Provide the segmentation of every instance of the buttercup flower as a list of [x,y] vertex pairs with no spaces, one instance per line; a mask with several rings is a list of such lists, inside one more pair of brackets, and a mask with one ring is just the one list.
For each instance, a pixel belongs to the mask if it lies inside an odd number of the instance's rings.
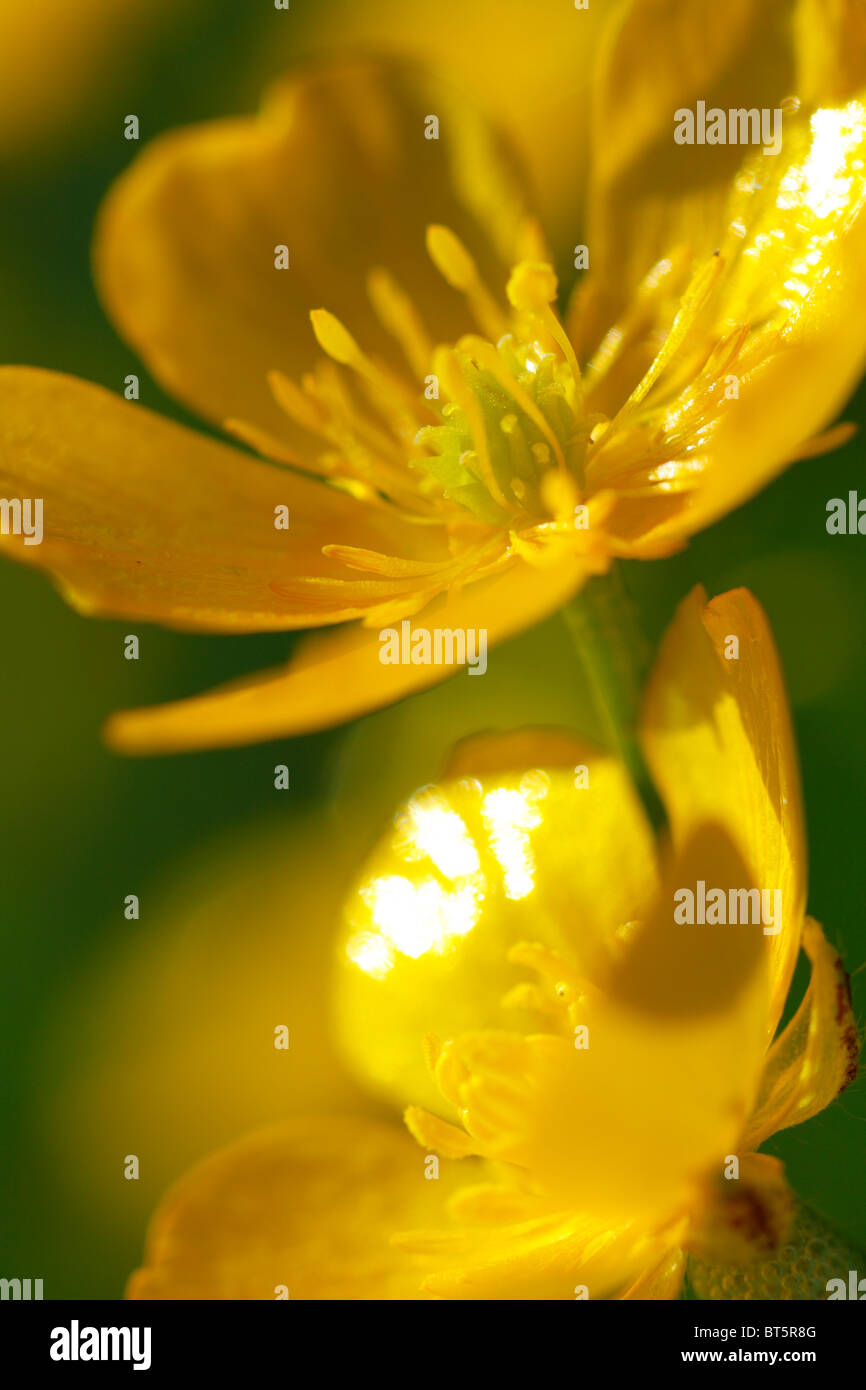
[[[699,590],[684,602],[665,640],[647,691],[642,723],[643,748],[670,821],[670,845],[657,841],[623,766],[558,733],[486,738],[459,751],[445,781],[413,796],[365,867],[347,909],[339,963],[339,1008],[344,1045],[366,1080],[402,1104],[420,1151],[397,1128],[365,1119],[298,1121],[244,1141],[198,1166],[170,1193],[153,1223],[145,1267],[130,1282],[133,1298],[671,1298],[679,1294],[688,1253],[761,1291],[762,1272],[788,1238],[794,1206],[779,1160],[756,1152],[771,1134],[816,1115],[853,1079],[859,1044],[842,964],[817,923],[805,916],[806,868],[798,774],[782,679],[764,614],[742,589],[707,603]],[[733,904],[768,892],[774,911],[687,922],[674,906],[700,886]],[[789,1270],[776,1296],[821,1296],[830,1269],[818,1260]],[[811,982],[788,1022],[779,1027],[800,948],[811,961]]]
[[[733,20],[695,3],[635,1],[617,9],[596,77],[594,162],[585,242],[570,259],[588,272],[560,318],[558,278],[515,162],[466,101],[403,67],[365,61],[325,66],[282,84],[257,118],[225,120],[162,137],[141,155],[108,196],[96,235],[96,276],[113,319],[165,388],[263,455],[265,461],[167,422],[98,388],[49,372],[11,367],[0,373],[0,485],[7,496],[44,498],[44,541],[2,537],[16,557],[48,568],[78,610],[216,633],[337,627],[304,643],[288,667],[193,700],[117,717],[109,727],[115,746],[131,751],[182,749],[300,733],[355,716],[443,678],[450,664],[381,664],[380,629],[410,619],[416,631],[484,629],[492,643],[551,613],[617,557],[662,557],[761,487],[794,457],[825,450],[846,432],[823,434],[859,375],[866,346],[866,118],[857,59],[806,63],[798,6],[741,3]],[[737,108],[784,110],[782,150],[676,143],[674,111],[705,95]],[[835,35],[834,19],[813,14],[813,28]]]

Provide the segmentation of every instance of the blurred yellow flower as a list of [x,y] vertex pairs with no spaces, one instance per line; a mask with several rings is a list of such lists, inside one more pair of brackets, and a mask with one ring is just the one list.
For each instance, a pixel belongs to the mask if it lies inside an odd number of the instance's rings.
[[[46,148],[55,150],[88,125],[94,103],[117,97],[143,43],[167,20],[168,0],[155,0],[145,8],[128,5],[124,0],[80,0],[73,6],[65,0],[0,0],[0,152],[5,162],[32,156]],[[193,7],[190,0],[174,1],[173,10]]]
[[[201,1156],[247,1132],[301,1111],[376,1109],[341,1063],[325,1021],[322,1001],[342,899],[358,864],[350,848],[334,836],[332,818],[308,806],[274,822],[266,818],[198,847],[194,854],[146,885],[148,928],[71,978],[65,997],[43,1029],[37,1073],[43,1146],[52,1163],[63,1164],[64,1188],[86,1212],[93,1247],[110,1232],[114,1248],[123,1233],[132,1244],[166,1184]],[[117,1155],[131,1150],[141,1159],[140,1180],[119,1185],[114,1179]],[[275,1029],[289,1028],[288,1049],[275,1048]]]
[[[224,120],[157,139],[108,195],[96,240],[96,274],[109,312],[164,387],[265,456],[264,463],[71,378],[21,367],[0,371],[0,483],[6,496],[44,498],[45,538],[0,537],[16,558],[48,568],[77,609],[202,631],[239,632],[338,627],[305,642],[288,667],[195,699],[115,717],[108,729],[114,745],[131,752],[213,746],[303,732],[356,716],[444,678],[455,663],[381,663],[380,628],[409,620],[425,642],[433,631],[482,631],[495,642],[553,612],[616,557],[661,557],[758,490],[794,457],[822,451],[846,436],[844,427],[822,435],[857,379],[866,350],[866,108],[858,94],[820,105],[831,61],[809,73],[810,102],[785,101],[783,152],[675,143],[673,111],[703,94],[776,113],[796,76],[795,8],[745,1],[710,18],[695,0],[635,1],[617,9],[595,73],[595,128],[586,235],[571,259],[589,270],[559,317],[557,277],[514,161],[466,100],[409,68],[363,60],[314,68],[276,88],[259,117]],[[324,356],[311,370],[307,315]],[[769,7],[775,16],[764,47],[756,43]]]
[[[347,907],[337,993],[344,1045],[364,1079],[409,1108],[405,1118],[422,1151],[395,1128],[366,1119],[299,1121],[248,1139],[199,1165],[169,1194],[153,1223],[146,1262],[129,1285],[134,1298],[671,1298],[680,1291],[686,1254],[734,1268],[770,1260],[786,1239],[793,1204],[779,1160],[755,1152],[770,1135],[820,1112],[854,1078],[859,1045],[844,969],[818,924],[805,916],[806,858],[796,757],[781,675],[766,618],[753,598],[740,589],[707,603],[699,590],[684,602],[665,640],[647,691],[642,724],[643,748],[670,820],[671,844],[658,843],[623,766],[558,733],[486,738],[460,749],[444,783],[414,796],[367,864]],[[684,925],[672,909],[683,886],[702,883],[729,894],[756,889],[780,894],[774,918],[732,925]],[[783,1029],[778,1028],[801,946],[812,964],[809,988]]]

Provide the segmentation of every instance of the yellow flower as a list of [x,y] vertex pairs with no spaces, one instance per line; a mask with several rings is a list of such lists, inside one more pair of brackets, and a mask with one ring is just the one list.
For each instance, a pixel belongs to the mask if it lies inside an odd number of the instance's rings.
[[[339,962],[339,1009],[344,1047],[365,1079],[409,1108],[405,1117],[421,1151],[394,1127],[364,1119],[301,1121],[247,1139],[195,1168],[169,1195],[154,1220],[145,1267],[132,1277],[130,1295],[143,1298],[375,1298],[669,1298],[678,1295],[687,1253],[759,1280],[787,1237],[793,1203],[778,1160],[755,1152],[770,1135],[821,1111],[855,1075],[859,1044],[843,966],[817,923],[806,917],[806,860],[796,758],[780,670],[765,616],[742,589],[706,603],[700,590],[685,600],[662,647],[646,696],[642,722],[643,747],[670,821],[670,845],[658,842],[622,765],[563,734],[521,734],[478,741],[459,751],[444,783],[414,796],[370,859],[348,904]],[[687,925],[676,919],[677,893],[700,884],[728,895],[767,890],[774,909],[739,925]],[[800,947],[811,961],[811,980],[799,1007],[778,1031]],[[813,1291],[829,1275],[819,1264],[799,1286]]]
[[[6,497],[44,498],[44,539],[1,537],[16,558],[48,568],[77,609],[214,633],[337,627],[304,642],[288,667],[198,698],[114,718],[109,737],[128,752],[210,746],[304,732],[355,716],[444,678],[449,664],[381,664],[380,630],[402,620],[422,631],[483,629],[492,643],[550,614],[616,557],[664,556],[760,488],[795,456],[817,452],[846,436],[843,428],[821,436],[858,378],[866,347],[866,120],[856,42],[844,73],[830,56],[796,72],[795,8],[747,1],[708,17],[703,4],[636,1],[618,9],[595,74],[595,131],[585,239],[566,263],[591,266],[559,318],[557,277],[515,162],[466,101],[413,70],[363,60],[322,66],[277,87],[258,118],[233,118],[163,136],[138,158],[106,199],[95,244],[96,275],[109,313],[164,387],[263,455],[265,461],[165,421],[103,390],[54,373],[17,367],[0,371],[0,484]],[[701,99],[774,112],[801,77],[810,102],[785,101],[782,150],[676,143],[672,113]],[[821,105],[832,75],[835,106]]]

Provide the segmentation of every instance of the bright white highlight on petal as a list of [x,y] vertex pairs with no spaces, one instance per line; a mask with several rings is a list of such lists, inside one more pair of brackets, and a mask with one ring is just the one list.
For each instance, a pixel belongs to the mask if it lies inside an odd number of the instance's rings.
[[815,111],[810,123],[813,137],[808,157],[802,165],[791,170],[780,186],[780,206],[786,194],[794,194],[798,201],[803,201],[817,218],[824,219],[844,209],[849,200],[854,169],[859,169],[859,161],[850,162],[850,153],[861,141],[865,113],[862,105],[856,101],[839,110],[825,109]]
[[[453,891],[445,890],[435,879],[428,879],[417,885],[402,876],[386,876],[374,880],[361,891],[361,896],[369,905],[373,922],[384,940],[406,956],[415,959],[430,951],[441,952],[452,939],[466,935],[476,923],[480,910],[479,897],[473,885],[468,884]],[[365,970],[365,964],[355,960]]]
[[500,788],[486,794],[482,804],[482,816],[490,838],[491,847],[503,872],[505,895],[512,899],[523,899],[533,890],[535,874],[535,860],[531,849],[529,832],[541,823],[541,814],[533,803],[535,796],[544,795],[545,788],[539,786],[538,790],[527,788],[524,792]]
[[443,875],[452,880],[478,872],[480,863],[476,848],[460,815],[447,807],[443,801],[432,794],[412,798],[398,824],[398,829],[405,842],[401,847],[407,859],[416,859],[425,854]]
[[349,959],[365,973],[373,978],[382,979],[392,967],[394,962],[394,953],[386,940],[379,933],[361,932],[350,939],[346,946],[346,953]]

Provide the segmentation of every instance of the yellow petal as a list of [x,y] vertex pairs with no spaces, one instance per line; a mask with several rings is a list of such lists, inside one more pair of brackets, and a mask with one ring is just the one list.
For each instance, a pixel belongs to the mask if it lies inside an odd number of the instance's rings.
[[628,0],[616,10],[601,45],[595,78],[588,241],[592,258],[592,303],[573,316],[578,341],[598,339],[629,301],[637,284],[659,258],[684,241],[695,251],[713,250],[728,186],[741,161],[741,146],[681,146],[674,142],[674,112],[703,98],[708,107],[774,107],[791,89],[792,55],[780,32],[778,7],[763,0],[730,0],[723,6],[695,5],[692,0]]
[[[149,753],[233,745],[304,733],[349,720],[444,680],[457,669],[452,665],[383,664],[379,630],[353,627],[307,640],[287,669],[273,670],[194,699],[114,716],[107,728],[108,741],[120,752]],[[505,571],[434,601],[411,624],[412,634],[442,630],[485,630],[489,646],[537,622],[560,607],[579,586],[584,573],[579,561],[567,561],[554,569],[541,569],[518,562]]]
[[[866,91],[843,107],[819,109],[807,120],[803,115],[786,122],[781,155],[759,157],[743,175],[727,210],[729,226],[720,244],[730,272],[719,283],[716,332],[719,337],[744,323],[752,326],[742,352],[742,366],[732,363],[730,370],[739,381],[738,398],[720,400],[717,406],[718,427],[705,445],[696,444],[694,461],[699,469],[701,486],[688,496],[684,517],[673,531],[691,535],[755,493],[802,451],[803,443],[824,431],[847,401],[861,375],[866,354]],[[683,425],[676,408],[672,412],[674,432]]]
[[806,894],[806,855],[798,765],[782,674],[766,617],[754,598],[745,590],[734,590],[707,603],[703,591],[697,588],[682,604],[664,640],[647,691],[643,716],[643,744],[650,770],[667,809],[675,844],[683,844],[700,822],[720,821],[757,876],[754,882],[737,885],[781,892],[781,928],[763,938],[769,943],[771,997],[767,1021],[768,1045],[781,1015],[799,949]]
[[[483,750],[484,772],[463,761],[461,780],[416,793],[365,865],[346,908],[338,966],[338,1023],[347,1059],[366,1081],[395,1099],[441,1109],[441,1101],[424,1063],[422,1040],[428,1032],[445,1039],[476,1028],[538,1027],[549,1008],[567,1017],[571,976],[591,973],[618,946],[620,929],[652,898],[657,884],[654,841],[628,776],[615,759],[578,752],[568,771],[543,761],[550,747],[542,742],[537,763],[521,748],[522,763],[512,772],[513,744],[506,738],[502,755],[503,772],[495,776],[492,740]],[[510,993],[527,978],[527,967],[543,976],[536,996]],[[537,1001],[546,1013],[526,1009]]]
[[[410,294],[433,340],[451,340],[468,327],[462,299],[445,285],[427,257],[424,232],[429,222],[445,222],[470,247],[484,276],[503,284],[522,211],[522,196],[510,161],[459,92],[456,98],[395,64],[355,60],[321,66],[284,81],[269,95],[259,116],[217,121],[164,135],[152,144],[117,182],[103,208],[95,249],[98,282],[110,315],[164,387],[217,424],[234,417],[286,438],[289,423],[272,398],[265,376],[275,368],[292,377],[310,366],[318,354],[308,315],[323,305],[341,320],[365,350],[402,363],[402,357],[374,314],[365,290],[368,273],[384,266]],[[425,120],[431,114],[439,119],[439,139],[425,138]],[[289,269],[275,269],[275,248],[288,248]]]
[[532,768],[571,768],[594,761],[598,756],[598,751],[568,730],[551,727],[531,727],[474,734],[458,742],[450,752],[443,774],[443,780],[449,782],[470,778],[495,777],[505,772],[523,773]]
[[569,1021],[586,1029],[582,1036],[493,1032],[473,1032],[458,1037],[444,1049],[436,1065],[437,1081],[482,1155],[523,1168],[551,1202],[613,1226],[636,1221],[650,1229],[677,1218],[706,1173],[722,1172],[723,1160],[741,1134],[758,1088],[765,1036],[765,939],[756,927],[680,925],[673,918],[675,888],[703,878],[725,890],[742,882],[749,871],[722,831],[705,826],[669,867],[661,894],[602,988],[577,994]]
[[203,1161],[171,1189],[155,1216],[149,1232],[144,1267],[131,1277],[127,1297],[142,1300],[273,1300],[278,1298],[328,1300],[409,1299],[419,1297],[420,1276],[415,1261],[389,1243],[396,1226],[428,1220],[437,1210],[450,1183],[447,1171],[436,1181],[425,1181],[424,1156],[407,1134],[393,1126],[365,1119],[303,1119],[251,1136]]
[[[270,465],[166,420],[99,387],[62,375],[31,368],[0,368],[0,489],[4,496],[42,499],[44,534],[41,544],[28,545],[24,536],[0,537],[6,553],[53,572],[65,597],[84,613],[147,618],[170,626],[207,631],[243,632],[307,627],[356,615],[378,599],[353,587],[351,594],[303,582],[309,577],[337,581],[349,572],[320,552],[326,541],[366,541],[380,549],[407,550],[421,531],[427,547],[436,547],[435,528],[409,528],[331,487]],[[277,507],[289,507],[289,530],[275,527]]]
[[[775,6],[744,0],[706,19],[727,31],[707,46],[702,12],[700,44],[725,70],[725,83],[714,93],[689,57],[699,14],[682,0],[664,0],[660,6],[627,5],[619,41],[613,46],[613,73],[641,63],[632,101],[615,99],[603,128],[605,143],[623,112],[637,134],[607,143],[594,241],[601,252],[569,318],[581,352],[594,352],[607,331],[607,345],[588,366],[585,378],[588,401],[613,416],[628,398],[623,419],[614,422],[588,470],[596,486],[615,487],[627,502],[611,526],[629,554],[660,553],[749,498],[825,431],[856,385],[866,357],[866,90],[834,107],[782,101],[791,95],[793,36]],[[672,117],[679,100],[648,104],[642,123],[632,108],[644,88],[682,85],[682,70],[700,76],[697,91],[684,94],[681,109],[692,112],[695,96],[725,113],[766,109],[774,125],[761,134],[764,150],[736,143],[679,145],[674,141]],[[643,148],[644,130],[659,142],[660,164]],[[645,56],[655,41],[667,50],[656,68]],[[667,14],[671,24],[658,28],[659,14]]]
[[744,1143],[755,1148],[776,1131],[801,1123],[821,1111],[856,1078],[861,1037],[852,1006],[848,977],[838,953],[828,943],[819,924],[807,918],[802,943],[813,967],[809,986],[797,1012],[774,1043],[767,1057],[760,1091]]
[[[594,3],[581,10],[562,0],[534,0],[531,8],[518,4],[503,5],[499,0],[475,0],[468,6],[461,0],[437,0],[434,60],[447,65],[448,74],[467,91],[507,130],[531,172],[539,195],[538,211],[548,233],[564,246],[569,246],[577,219],[582,219],[588,142],[589,99],[594,57],[609,6]],[[306,33],[320,47],[357,51],[389,49],[431,62],[431,34],[419,20],[417,11],[402,0],[378,0],[375,5],[339,0],[338,8],[311,10]]]
[[796,90],[805,103],[817,105],[845,101],[866,84],[866,13],[860,0],[797,0],[794,25],[798,70]]

